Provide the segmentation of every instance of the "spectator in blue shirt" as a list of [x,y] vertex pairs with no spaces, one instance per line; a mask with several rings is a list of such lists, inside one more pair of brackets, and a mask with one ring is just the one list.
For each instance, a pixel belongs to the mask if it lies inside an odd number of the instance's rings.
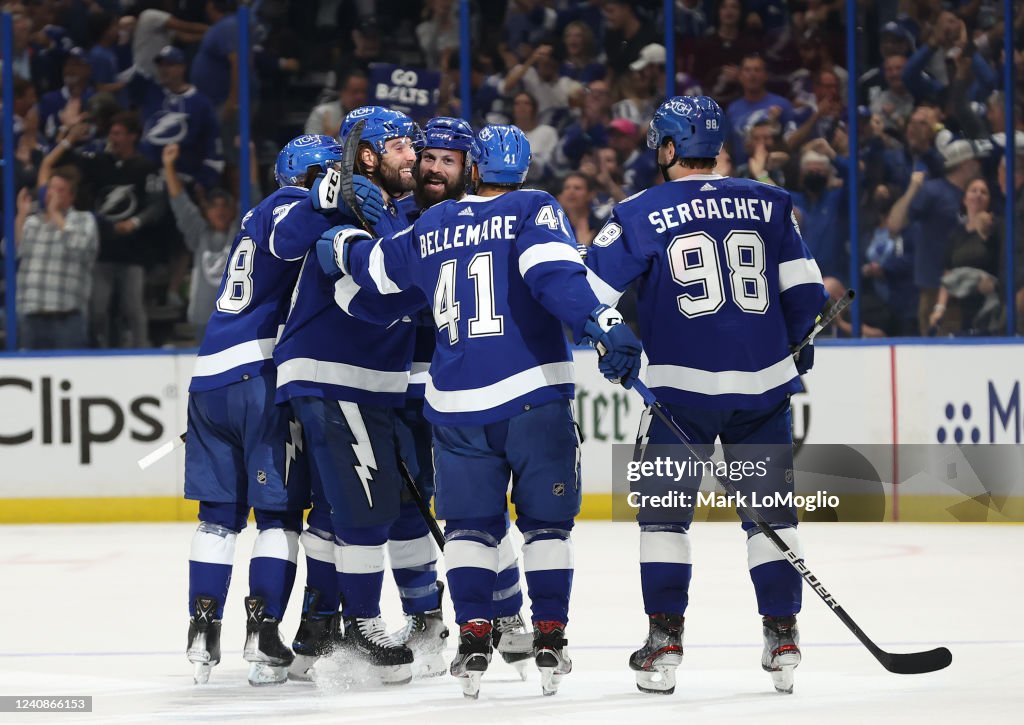
[[112,90],[107,87],[117,83],[118,59],[114,49],[118,36],[118,19],[114,16],[104,12],[91,14],[88,21],[92,45],[89,50],[87,57],[91,68],[92,80],[97,86],[98,90]]
[[783,130],[784,136],[793,130],[794,110],[789,101],[781,96],[768,92],[765,88],[767,73],[764,59],[756,54],[750,54],[743,59],[740,69],[739,78],[743,91],[743,96],[731,103],[728,108],[726,118],[734,164],[743,164],[746,160],[744,141],[748,127],[754,122],[766,116],[779,123]]
[[238,87],[237,18],[235,14],[236,0],[207,0],[206,10],[211,26],[203,38],[193,62],[190,79],[197,89],[210,100],[221,115],[236,110],[238,103]]
[[64,85],[57,90],[51,91],[42,96],[39,103],[40,128],[47,141],[52,145],[55,141],[60,130],[65,129],[77,122],[85,111],[87,102],[93,93],[90,83],[91,68],[82,49],[75,47],[70,50],[64,64]]
[[841,182],[836,182],[834,163],[842,169],[846,165],[823,139],[817,139],[806,146],[800,157],[799,191],[792,193],[793,206],[800,210],[802,237],[816,260],[823,277],[845,278],[844,251],[846,226],[843,222],[847,195]]
[[904,238],[914,249],[914,282],[919,291],[918,318],[920,335],[928,334],[930,316],[937,302],[942,273],[949,251],[951,235],[958,226],[960,203],[967,185],[981,171],[974,145],[968,141],[960,139],[948,143],[942,150],[946,170],[945,177],[926,180],[923,169],[915,170],[906,191],[895,204],[890,214],[889,227],[893,235],[902,233]]

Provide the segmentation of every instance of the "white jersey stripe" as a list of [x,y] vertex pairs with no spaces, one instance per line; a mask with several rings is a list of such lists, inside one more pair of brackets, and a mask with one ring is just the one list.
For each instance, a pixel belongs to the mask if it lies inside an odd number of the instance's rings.
[[615,306],[623,293],[617,290],[602,279],[592,270],[587,268],[587,278],[592,290],[601,303],[610,306]]
[[816,262],[812,259],[801,258],[779,263],[779,276],[780,294],[793,287],[804,284],[822,284],[822,277]]
[[370,392],[389,393],[404,393],[409,383],[409,372],[381,371],[343,363],[320,361],[309,358],[294,358],[283,362],[277,369],[277,384],[279,388],[291,382],[300,381],[349,387]]
[[413,362],[411,368],[409,383],[411,385],[423,385],[427,384],[430,378],[429,371],[430,363]]
[[349,307],[353,299],[358,293],[360,289],[351,276],[345,275],[335,283],[335,291],[334,298],[336,303],[346,314],[350,314]]
[[525,278],[528,271],[535,266],[544,262],[563,261],[583,265],[582,260],[578,251],[570,245],[558,242],[547,242],[532,246],[521,254],[519,260],[519,274]]
[[713,372],[689,367],[670,365],[648,365],[647,370],[647,384],[650,388],[668,387],[683,391],[708,395],[740,394],[745,395],[759,395],[787,383],[798,375],[792,356],[788,356],[770,366],[757,371],[727,371]]
[[381,247],[381,241],[378,240],[371,251],[368,261],[368,267],[370,275],[374,282],[378,290],[382,294],[391,294],[400,292],[401,290],[389,277],[386,270],[384,256]]
[[211,376],[220,374],[242,365],[272,358],[275,342],[275,338],[262,338],[241,343],[209,355],[204,355],[197,358],[193,376],[198,377]]
[[438,390],[433,384],[432,380],[427,383],[426,400],[433,409],[441,413],[455,413],[487,410],[499,406],[538,389],[553,385],[574,383],[574,367],[572,361],[546,364],[527,369],[492,384],[478,388],[449,391]]

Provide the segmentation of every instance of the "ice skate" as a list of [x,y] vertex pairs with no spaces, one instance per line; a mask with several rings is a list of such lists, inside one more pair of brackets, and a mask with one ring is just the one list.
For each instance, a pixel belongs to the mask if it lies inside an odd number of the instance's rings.
[[195,615],[190,618],[188,634],[187,657],[194,665],[194,684],[204,684],[208,682],[212,668],[220,662],[220,645],[221,621],[214,618],[218,603],[213,597],[200,596],[195,599]]
[[801,662],[801,653],[799,647],[799,633],[795,616],[777,617],[764,616],[763,621],[764,650],[762,657],[762,668],[771,675],[775,689],[780,693],[792,694],[794,685],[794,670]]
[[254,686],[260,686],[286,682],[289,667],[294,659],[294,654],[282,641],[278,630],[279,620],[265,615],[265,603],[262,597],[247,597],[244,602],[247,614],[246,629],[247,633],[243,657],[250,665],[248,676],[249,683]]
[[665,614],[649,615],[649,634],[644,644],[630,656],[629,665],[636,675],[637,687],[641,692],[668,695],[673,693],[675,688],[675,671],[681,662],[683,653],[681,638],[683,632],[684,620],[683,615]]
[[373,673],[379,677],[382,684],[389,685],[408,684],[412,679],[412,665],[414,658],[410,648],[399,642],[387,631],[385,623],[381,616],[370,618],[344,617],[345,630],[343,651],[352,657],[369,665]]
[[395,640],[409,647],[414,657],[412,668],[413,676],[417,678],[442,676],[446,669],[444,653],[449,631],[443,620],[441,605],[444,588],[443,582],[437,582],[438,590],[438,599],[437,608],[423,613],[406,615],[407,621],[406,626],[394,635]]
[[477,699],[479,695],[481,677],[488,667],[492,653],[492,623],[483,619],[474,619],[460,626],[460,634],[458,652],[451,664],[450,673],[459,679],[464,696],[471,699]]
[[506,663],[513,666],[519,674],[522,680],[526,681],[529,661],[533,656],[533,634],[527,631],[522,616],[518,613],[512,616],[498,617],[492,623],[492,635],[495,649],[499,652]]
[[541,675],[542,692],[546,696],[554,695],[557,691],[563,676],[571,672],[572,663],[565,649],[568,643],[564,636],[564,623],[555,621],[539,621],[534,623],[534,635],[533,644],[534,658]]
[[315,589],[305,587],[302,616],[292,644],[292,649],[296,656],[288,671],[288,678],[310,682],[313,678],[313,667],[317,660],[331,655],[341,643],[340,624],[340,614],[336,613],[329,615],[316,614],[320,593]]

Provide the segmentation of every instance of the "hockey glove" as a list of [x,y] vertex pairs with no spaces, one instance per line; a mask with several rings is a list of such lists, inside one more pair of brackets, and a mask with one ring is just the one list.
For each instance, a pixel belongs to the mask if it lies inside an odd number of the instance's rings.
[[334,227],[324,232],[316,243],[316,253],[318,262],[325,273],[330,277],[337,277],[348,273],[348,256],[349,242],[364,239],[372,238],[368,233],[350,225]]
[[795,362],[798,374],[802,376],[806,374],[812,369],[814,361],[814,346],[812,342],[803,347],[796,357]]
[[583,328],[583,342],[593,344],[599,353],[599,370],[606,378],[615,383],[621,383],[626,389],[631,388],[639,374],[642,345],[630,328],[626,325],[617,310],[606,305],[601,305],[592,311]]
[[[314,181],[310,194],[314,208],[321,213],[330,213],[336,210],[349,215],[354,215],[353,211],[348,208],[341,196],[341,172],[330,168],[327,173],[319,175]],[[353,189],[359,203],[360,210],[367,221],[372,225],[376,225],[384,214],[384,203],[380,190],[364,176],[354,175],[352,179]]]

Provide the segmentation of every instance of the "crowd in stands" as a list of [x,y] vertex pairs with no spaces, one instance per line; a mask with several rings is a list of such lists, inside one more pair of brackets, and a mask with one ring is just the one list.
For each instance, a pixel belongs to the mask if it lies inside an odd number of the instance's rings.
[[[238,168],[239,59],[235,0],[22,0],[1,4],[13,17],[17,291],[20,347],[134,347],[194,344],[216,299],[216,288],[240,217],[238,183],[251,183],[251,204],[273,188],[270,172],[279,147],[301,132],[336,135],[346,112],[374,100],[373,69],[379,62],[435,72],[439,78],[432,115],[461,115],[458,0],[255,0],[252,4],[252,165],[243,175]],[[862,335],[1001,335],[1005,330],[1006,243],[1014,247],[1017,320],[1024,320],[1024,203],[1016,203],[1016,240],[1003,239],[1006,193],[1019,200],[1024,186],[1024,0],[1004,19],[1001,0],[871,0],[859,2],[858,68],[845,69],[845,6],[838,0],[675,0],[675,92],[712,95],[726,112],[728,141],[715,171],[790,189],[802,233],[836,297],[850,284],[852,262],[860,268]],[[666,54],[662,0],[476,0],[471,3],[471,119],[474,125],[515,122],[530,138],[534,156],[527,185],[557,194],[581,242],[588,245],[619,201],[663,180],[646,142],[646,126],[665,93]],[[858,167],[859,259],[850,260],[848,179],[852,163]],[[1016,69],[1014,115],[1005,118],[1003,59],[1010,52]],[[858,158],[849,158],[848,87],[856,83]],[[1014,179],[1007,181],[1002,149],[1013,130],[1019,155]],[[1014,48],[1003,48],[1003,22],[1013,24]],[[849,320],[840,321],[839,334],[850,334]]]

